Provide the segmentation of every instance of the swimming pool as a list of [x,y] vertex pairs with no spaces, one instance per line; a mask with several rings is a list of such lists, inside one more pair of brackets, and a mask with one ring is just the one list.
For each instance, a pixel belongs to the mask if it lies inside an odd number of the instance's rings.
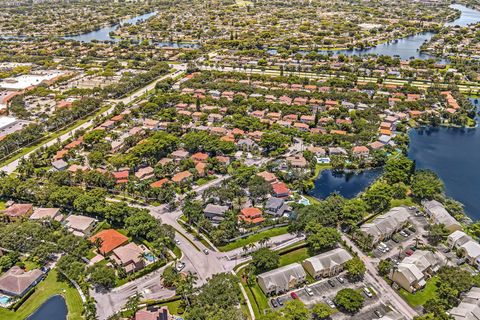
[[154,262],[156,261],[156,257],[154,256],[152,255],[154,254],[149,253],[145,253],[144,255],[145,259],[149,262]]
[[12,299],[11,297],[4,295],[0,295],[0,306],[5,307],[9,305]]
[[306,198],[303,196],[301,196],[301,198],[298,202],[299,204],[306,205],[306,206],[310,205],[310,201]]

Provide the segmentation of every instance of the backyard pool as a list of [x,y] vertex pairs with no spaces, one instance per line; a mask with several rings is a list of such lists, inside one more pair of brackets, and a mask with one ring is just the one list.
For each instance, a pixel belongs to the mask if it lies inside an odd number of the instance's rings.
[[12,298],[8,296],[4,295],[0,295],[0,306],[3,307],[8,307],[12,300]]

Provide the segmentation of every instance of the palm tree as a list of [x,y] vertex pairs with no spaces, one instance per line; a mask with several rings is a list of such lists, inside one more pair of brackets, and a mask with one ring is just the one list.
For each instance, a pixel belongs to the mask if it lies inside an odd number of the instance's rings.
[[265,237],[264,238],[265,244],[269,244],[267,243],[270,242],[271,238],[267,236]]
[[400,259],[401,254],[403,250],[404,249],[402,245],[399,245],[398,248],[399,252],[398,253],[398,258]]
[[247,253],[249,249],[248,245],[244,245],[242,248],[242,249],[245,255]]

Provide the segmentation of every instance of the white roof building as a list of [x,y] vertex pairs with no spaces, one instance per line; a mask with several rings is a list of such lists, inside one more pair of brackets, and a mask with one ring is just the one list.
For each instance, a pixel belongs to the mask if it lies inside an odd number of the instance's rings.
[[260,287],[266,295],[273,294],[277,294],[289,291],[305,281],[306,275],[305,271],[299,263],[294,263],[292,264],[263,273],[257,276],[257,280]]
[[444,224],[449,231],[461,230],[461,226],[459,222],[453,217],[452,217],[441,203],[435,200],[425,201],[422,203],[426,211],[432,220],[436,223],[440,224]]
[[360,229],[364,233],[373,237],[373,242],[374,244],[379,242],[386,238],[388,238],[396,232],[400,230],[409,220],[410,214],[407,208],[403,207],[396,207],[393,208],[385,214],[377,217],[372,222],[363,224]]
[[302,265],[309,274],[314,278],[327,277],[335,275],[339,273],[343,268],[346,262],[352,259],[351,253],[342,248],[336,248],[336,249],[328,251],[307,259],[302,262]]

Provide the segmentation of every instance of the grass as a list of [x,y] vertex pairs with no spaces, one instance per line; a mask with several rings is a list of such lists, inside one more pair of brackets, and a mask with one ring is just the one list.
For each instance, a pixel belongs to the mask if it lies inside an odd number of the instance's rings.
[[412,198],[410,197],[408,197],[404,199],[392,199],[390,203],[390,206],[393,207],[404,206],[402,205],[409,206],[415,206],[415,204]]
[[180,299],[178,300],[169,302],[162,304],[162,306],[166,306],[168,309],[170,314],[174,315],[178,315],[178,309],[180,305],[182,300]]
[[308,248],[304,247],[305,248],[300,248],[280,256],[279,264],[279,268],[280,267],[297,262],[303,261],[304,260],[310,257],[310,255],[308,251]]
[[36,311],[46,300],[55,295],[61,295],[65,298],[68,310],[68,320],[78,320],[83,319],[82,313],[83,311],[83,304],[79,294],[75,288],[69,282],[57,281],[57,272],[54,268],[48,275],[45,280],[38,284],[34,293],[22,305],[16,312],[2,308],[0,308],[0,319],[17,320],[23,320]]
[[36,262],[26,259],[22,261],[24,263],[26,271],[32,270],[38,268],[40,268],[40,265]]
[[427,301],[436,297],[437,295],[437,288],[436,284],[438,281],[438,277],[433,277],[427,281],[426,286],[422,289],[414,293],[410,293],[403,289],[400,289],[399,294],[413,307],[417,306],[422,305]]
[[214,176],[209,176],[207,177],[201,178],[196,181],[195,183],[197,186],[201,186],[204,185],[209,182],[216,179],[216,177]]
[[181,257],[182,253],[181,249],[177,246],[174,246],[176,247],[172,250],[175,255],[178,259]]
[[0,201],[0,210],[2,210],[6,209],[6,205],[4,201]]
[[264,310],[270,309],[268,302],[268,298],[264,294],[256,282],[254,286],[250,286],[245,282],[243,278],[244,270],[243,270],[238,274],[241,279],[241,283],[244,288],[246,292],[253,309],[255,317],[259,317],[260,315],[264,314]]
[[283,226],[285,227],[274,228],[258,233],[248,236],[248,237],[236,240],[218,248],[221,252],[231,251],[235,249],[240,248],[251,243],[257,242],[266,237],[272,238],[272,237],[288,233],[288,226]]

